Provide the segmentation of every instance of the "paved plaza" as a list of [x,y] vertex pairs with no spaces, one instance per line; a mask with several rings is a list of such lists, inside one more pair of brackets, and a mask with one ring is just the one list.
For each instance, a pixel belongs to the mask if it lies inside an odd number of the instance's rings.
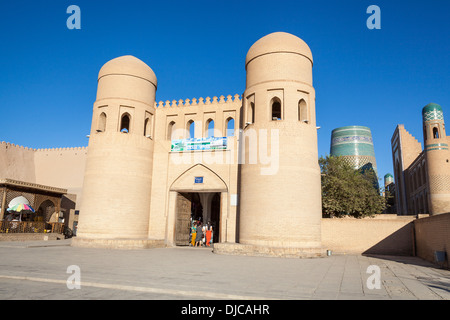
[[84,300],[140,300],[144,299],[173,300],[334,300],[404,300],[450,300],[450,271],[415,257],[344,255],[333,255],[321,258],[305,259],[219,255],[206,248],[179,247],[138,250],[119,250],[70,247],[70,239],[55,241],[14,242],[0,242],[0,300],[65,300],[69,299]]

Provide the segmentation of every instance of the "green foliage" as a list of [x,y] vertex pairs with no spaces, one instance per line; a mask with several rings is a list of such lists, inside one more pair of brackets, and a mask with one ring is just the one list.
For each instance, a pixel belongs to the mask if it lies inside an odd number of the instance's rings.
[[326,158],[320,157],[319,164],[321,169],[322,195],[322,210],[325,215],[340,217],[349,215],[357,218],[370,217],[376,214],[381,213],[386,209],[386,199],[380,195],[378,188],[378,179],[373,169],[364,170],[363,172],[356,170],[341,157],[326,156]]

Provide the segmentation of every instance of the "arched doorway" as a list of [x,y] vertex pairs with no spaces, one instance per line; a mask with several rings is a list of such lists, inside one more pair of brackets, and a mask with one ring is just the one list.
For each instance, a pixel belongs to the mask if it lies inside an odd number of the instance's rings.
[[191,229],[194,223],[203,226],[208,225],[212,226],[213,234],[213,243],[219,242],[220,236],[220,230],[221,204],[220,206],[221,193],[217,192],[178,192],[176,200],[176,212],[175,235],[175,244],[178,246],[188,246],[191,242]]
[[48,222],[52,216],[55,212],[55,204],[50,200],[44,200],[40,205],[37,211],[36,210],[36,215],[37,221]]
[[175,179],[169,188],[169,197],[167,223],[167,231],[166,235],[168,243],[174,245],[189,245],[189,234],[190,228],[195,220],[199,221],[203,224],[210,222],[213,226],[213,238],[215,242],[226,241],[226,236],[227,232],[222,228],[227,225],[220,223],[227,216],[227,210],[226,199],[228,199],[228,188],[223,179],[214,171],[202,164],[197,164],[188,168]]

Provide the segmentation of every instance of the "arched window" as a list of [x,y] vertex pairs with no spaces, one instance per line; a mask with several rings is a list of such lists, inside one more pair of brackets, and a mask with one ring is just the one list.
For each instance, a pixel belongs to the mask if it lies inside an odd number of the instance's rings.
[[248,110],[247,119],[249,120],[246,122],[250,123],[254,123],[255,121],[255,106],[253,102],[250,102],[250,104]]
[[277,98],[273,98],[271,102],[271,119],[274,120],[281,120],[282,115],[281,108],[281,101]]
[[120,128],[120,132],[127,133],[131,132],[130,131],[130,115],[127,113],[126,113],[122,115],[121,120]]
[[281,120],[281,103],[278,98],[274,98],[273,100],[272,98],[271,108],[272,114],[272,120]]
[[395,173],[395,177],[396,177],[398,182],[396,185],[396,194],[398,194],[398,200],[399,208],[397,208],[397,209],[400,214],[404,214],[403,205],[404,207],[403,196],[403,192],[402,188],[403,188],[401,180],[400,181],[400,176],[402,172],[400,166],[400,164],[398,160],[396,160]]
[[298,120],[302,122],[308,123],[308,114],[307,105],[304,99],[301,99],[298,104],[298,116],[299,116]]
[[148,117],[145,119],[144,128],[144,136],[146,137],[150,137],[150,139],[152,134],[151,129],[151,123],[152,119]]
[[419,188],[421,184],[420,183],[419,176],[419,172],[417,169],[414,173],[414,176],[416,185],[416,189],[418,189]]
[[173,138],[172,136],[175,129],[175,122],[173,121],[171,121],[168,126],[166,139],[168,140],[172,140]]
[[234,136],[235,122],[236,121],[232,118],[228,118],[226,122],[226,135],[227,137],[232,136]]
[[214,120],[210,119],[206,121],[206,137],[214,137]]
[[433,130],[433,138],[435,139],[439,139],[439,131],[437,127],[434,127]]
[[188,137],[186,138],[190,139],[195,137],[195,122],[192,120],[190,120],[187,124]]
[[426,184],[426,180],[425,169],[424,164],[422,164],[422,179],[423,183],[421,184]]
[[425,190],[424,199],[423,197],[424,205],[424,213],[428,213],[429,212],[428,205],[428,195],[426,191]]
[[99,117],[98,125],[97,130],[97,132],[105,132],[106,128],[106,123],[107,117],[105,113],[103,112],[102,112]]

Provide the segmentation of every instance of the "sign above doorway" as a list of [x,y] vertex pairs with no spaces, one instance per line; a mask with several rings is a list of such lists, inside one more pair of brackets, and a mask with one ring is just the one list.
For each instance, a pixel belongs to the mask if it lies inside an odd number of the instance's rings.
[[195,184],[202,184],[203,182],[203,177],[195,177]]

